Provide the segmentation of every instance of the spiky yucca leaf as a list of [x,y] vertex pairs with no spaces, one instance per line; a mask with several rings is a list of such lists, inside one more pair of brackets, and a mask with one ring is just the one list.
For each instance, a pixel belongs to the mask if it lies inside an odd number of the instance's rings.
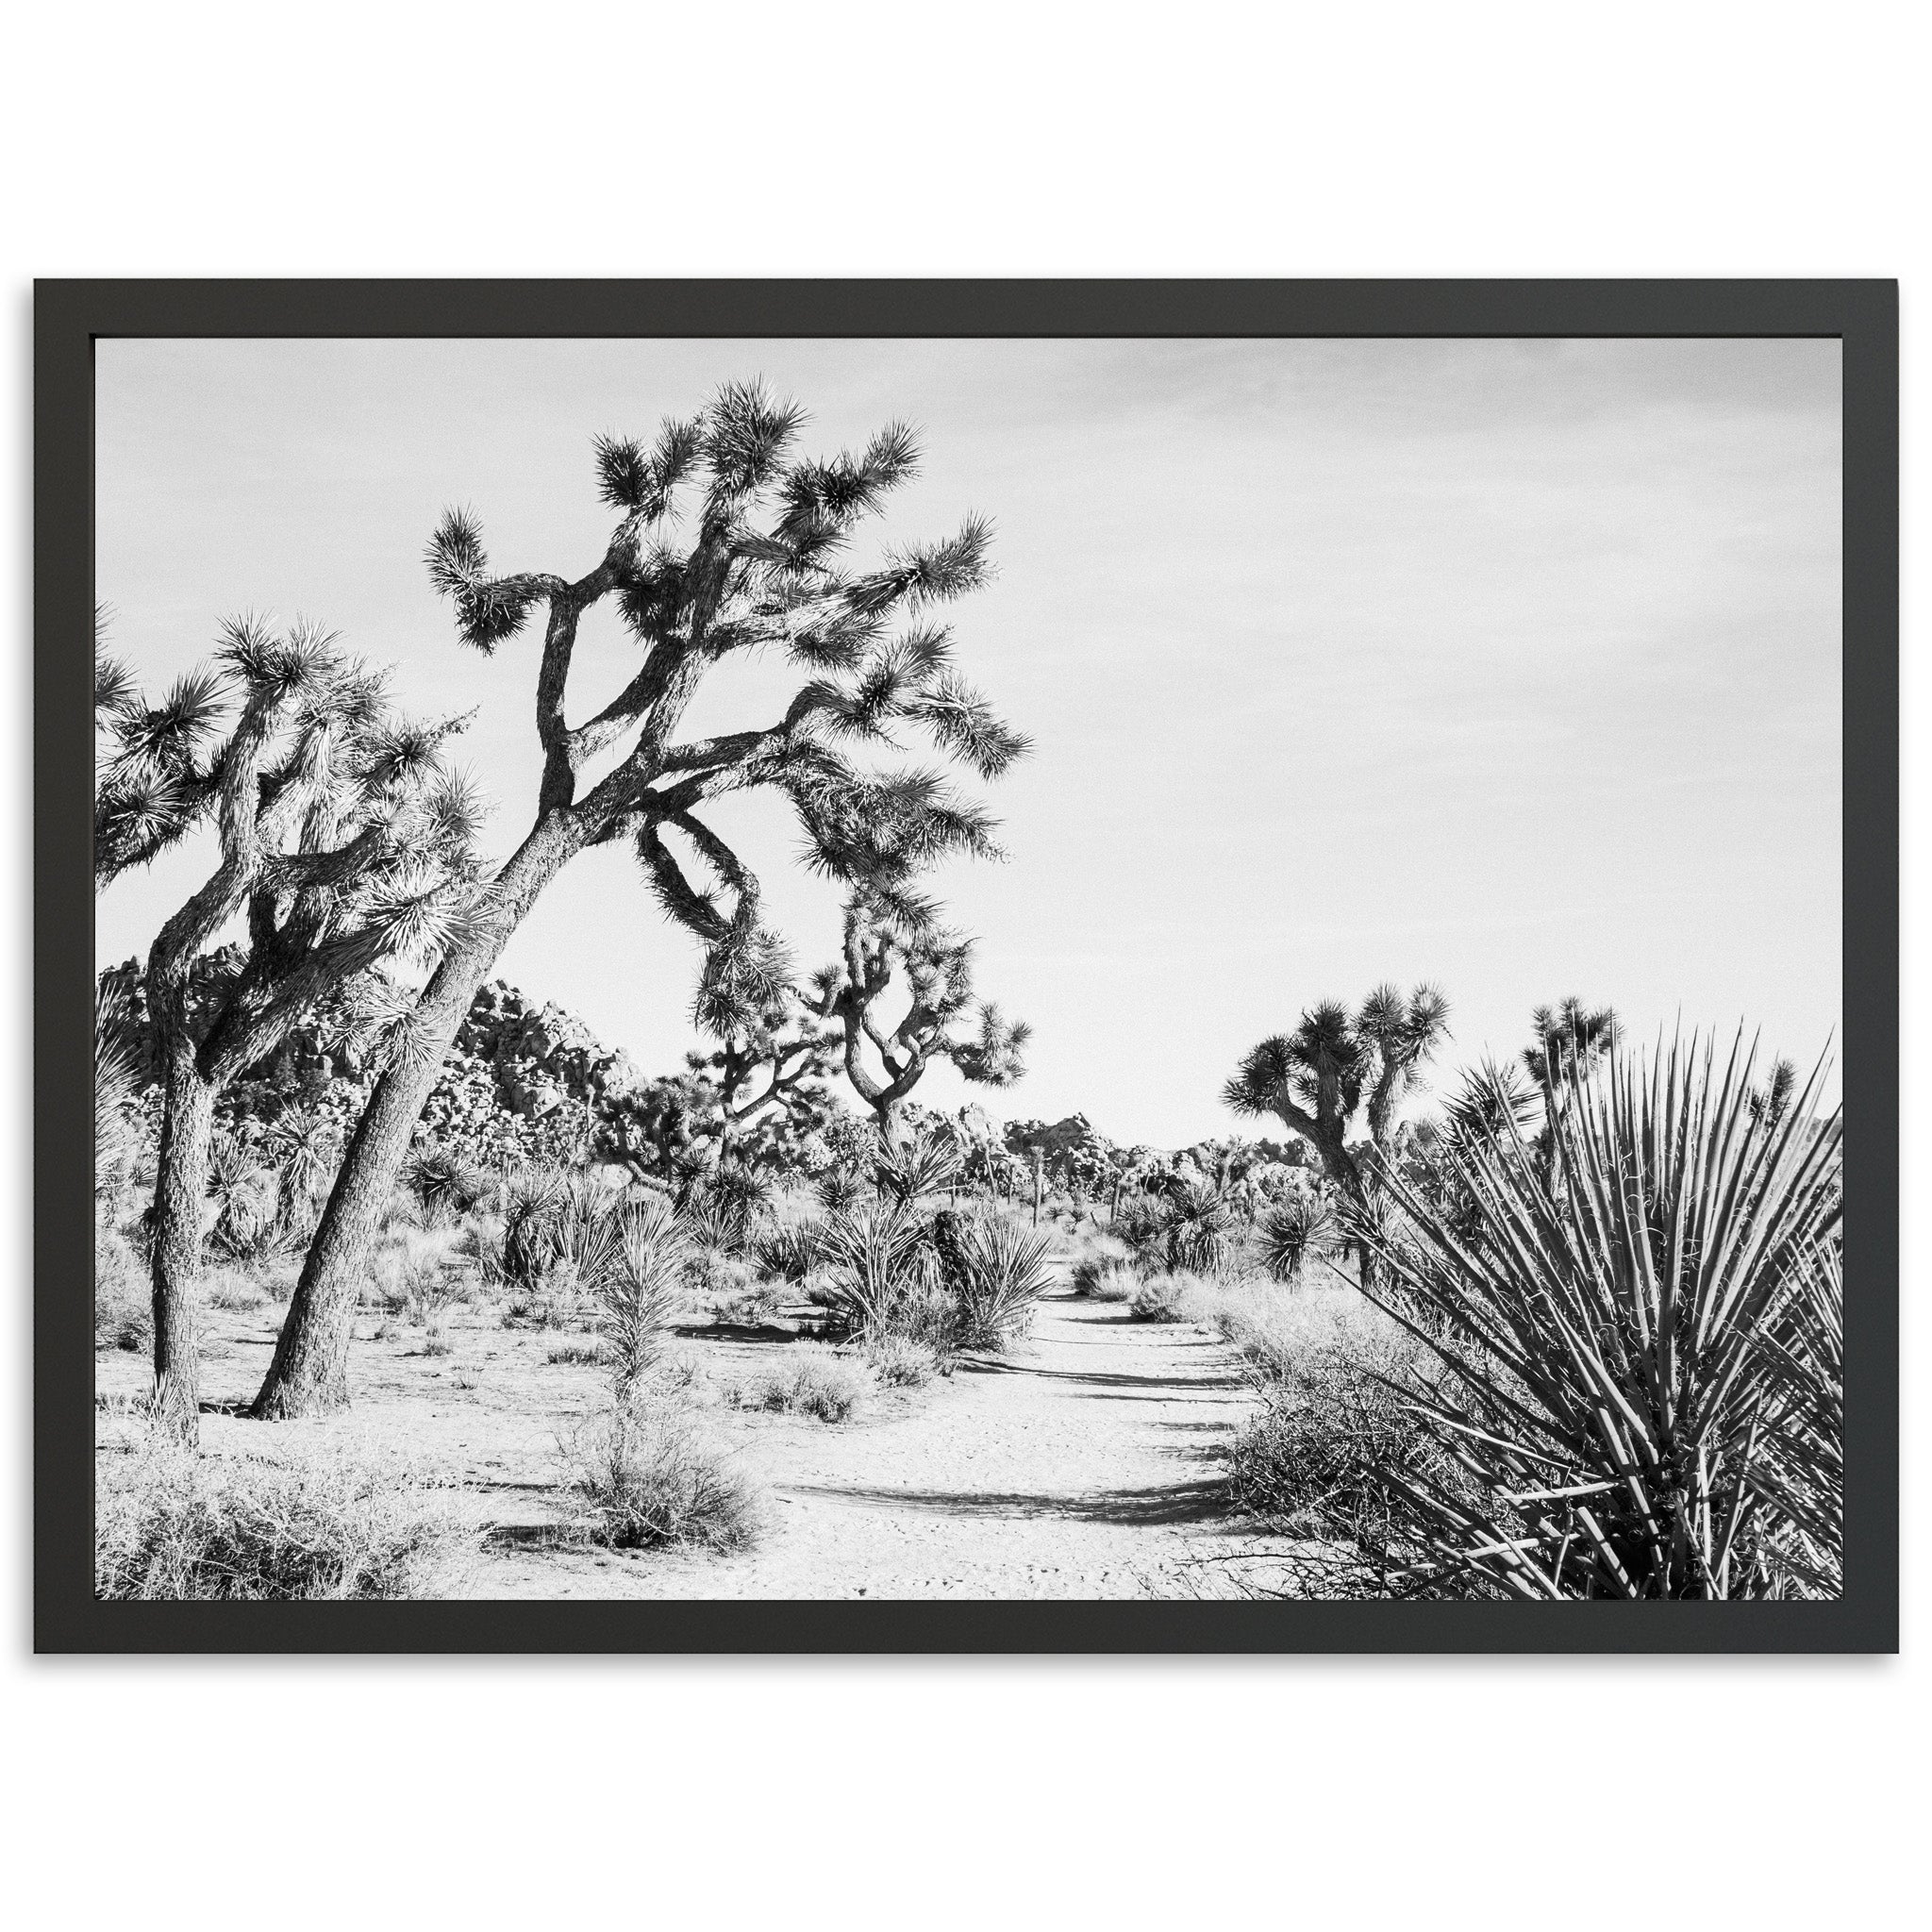
[[1818,1245],[1790,1275],[1789,1290],[1765,1336],[1757,1368],[1757,1394],[1767,1413],[1764,1461],[1753,1477],[1767,1504],[1790,1528],[1779,1541],[1778,1558],[1791,1579],[1793,1593],[1832,1599],[1841,1591],[1843,1515],[1843,1292],[1841,1250],[1835,1240]]
[[[1411,1391],[1418,1413],[1474,1482],[1476,1503],[1419,1481],[1407,1488],[1423,1560],[1524,1597],[1736,1597],[1803,1588],[1781,1553],[1791,1516],[1776,1500],[1774,1408],[1765,1397],[1765,1346],[1841,1214],[1841,1113],[1814,1118],[1823,1066],[1777,1124],[1751,1107],[1750,1058],[1740,1040],[1724,1065],[1693,1040],[1648,1058],[1614,1058],[1578,1084],[1553,1124],[1558,1159],[1542,1163],[1518,1137],[1477,1141],[1456,1151],[1457,1189],[1474,1215],[1471,1235],[1397,1175],[1387,1182],[1403,1210],[1407,1238],[1374,1242],[1391,1286],[1371,1294],[1441,1358],[1449,1375],[1440,1390]],[[1832,1473],[1798,1447],[1812,1480],[1828,1491]]]

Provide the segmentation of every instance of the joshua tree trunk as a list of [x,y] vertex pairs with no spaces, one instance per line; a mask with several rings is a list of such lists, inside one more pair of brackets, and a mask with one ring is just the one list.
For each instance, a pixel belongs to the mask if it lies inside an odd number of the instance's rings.
[[158,1154],[151,1268],[156,1413],[170,1430],[191,1443],[198,1441],[199,1388],[194,1297],[201,1266],[215,1091],[195,1072],[192,1046],[176,1046],[167,1072],[164,1114]]
[[492,915],[475,935],[454,945],[437,968],[411,1020],[412,1047],[382,1075],[353,1136],[313,1238],[271,1365],[251,1412],[262,1420],[279,1420],[334,1412],[348,1402],[347,1363],[354,1314],[371,1247],[444,1057],[478,991],[529,907],[584,842],[584,833],[565,810],[543,817],[499,875],[492,891]]

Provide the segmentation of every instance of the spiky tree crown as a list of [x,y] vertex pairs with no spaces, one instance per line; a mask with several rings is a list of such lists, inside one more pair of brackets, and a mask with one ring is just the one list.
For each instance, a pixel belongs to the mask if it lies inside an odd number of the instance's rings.
[[1586,1074],[1618,1044],[1623,1029],[1612,1008],[1591,1008],[1574,994],[1553,1006],[1537,1007],[1532,1016],[1533,1041],[1522,1054],[1524,1067],[1537,1081],[1550,1085]]
[[[948,1059],[968,1081],[1001,1088],[1021,1079],[1032,1029],[1025,1022],[1008,1021],[991,1002],[974,1002],[973,938],[940,925],[935,913],[922,899],[908,915],[897,894],[858,891],[847,899],[842,957],[814,974],[811,998],[814,1010],[839,1023],[844,1034],[846,1073],[861,1097],[876,1108],[891,1107],[911,1090],[932,1060]],[[908,1007],[895,1027],[880,1018],[877,1010],[891,988],[903,978]],[[884,1070],[882,1078],[865,1064],[863,1046],[869,1041]],[[970,1019],[974,1031],[960,1030]]]
[[[907,893],[916,870],[951,852],[992,853],[992,820],[936,772],[866,769],[854,760],[863,748],[899,749],[898,732],[918,731],[949,761],[991,780],[1029,748],[953,667],[953,638],[932,612],[990,580],[991,525],[974,517],[942,541],[887,549],[867,568],[851,561],[856,534],[919,469],[918,441],[905,425],[890,424],[858,451],[818,459],[795,452],[805,412],[755,382],[726,384],[692,419],[665,421],[652,441],[604,435],[593,445],[597,494],[619,517],[598,568],[576,581],[543,574],[492,575],[476,519],[451,509],[428,545],[431,581],[454,604],[459,638],[487,652],[517,635],[541,605],[549,610],[537,698],[546,762],[541,807],[571,814],[586,843],[631,838],[664,906],[709,949],[695,1017],[719,1038],[765,1023],[789,974],[782,948],[758,919],[758,880],[697,813],[705,803],[732,791],[769,786],[787,794],[811,863],[836,880],[881,894]],[[674,736],[707,670],[732,655],[779,650],[804,675],[783,716],[764,727],[683,743]],[[564,708],[579,617],[608,597],[644,655],[635,676],[593,714],[572,725]],[[576,777],[591,758],[628,741],[619,764],[579,800]],[[690,850],[711,885],[693,885],[667,833]]]
[[1270,1037],[1252,1049],[1222,1091],[1224,1104],[1243,1116],[1271,1112],[1324,1148],[1340,1150],[1350,1123],[1364,1105],[1372,1141],[1382,1147],[1392,1129],[1394,1107],[1420,1080],[1423,1069],[1446,1033],[1448,1005],[1441,991],[1424,984],[1407,994],[1387,983],[1374,990],[1353,1014],[1340,1002],[1324,1002],[1307,1010],[1293,1033]]
[[231,1076],[305,1017],[332,1013],[343,1030],[366,1035],[403,1024],[414,1001],[390,974],[420,967],[469,927],[485,899],[475,843],[485,811],[473,782],[446,763],[443,749],[466,720],[415,721],[395,708],[383,675],[342,652],[332,635],[302,624],[282,632],[248,617],[229,623],[203,679],[234,712],[232,726],[208,756],[221,857],[213,876],[163,928],[149,960],[149,985],[158,1011],[185,1025],[192,963],[226,923],[244,914],[249,937],[244,959],[223,999],[194,1020],[208,1076]]
[[94,682],[95,750],[94,867],[97,886],[105,886],[125,870],[148,862],[180,840],[207,813],[216,791],[215,748],[228,695],[217,668],[202,666],[177,678],[157,704],[148,704],[128,663],[105,649],[109,616],[104,608],[96,609]]

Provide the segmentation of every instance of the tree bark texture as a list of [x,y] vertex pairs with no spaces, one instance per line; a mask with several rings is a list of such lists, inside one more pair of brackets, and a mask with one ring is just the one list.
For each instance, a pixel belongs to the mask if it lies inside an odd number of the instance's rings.
[[347,1365],[354,1316],[372,1248],[421,1116],[446,1054],[475,998],[529,907],[584,842],[582,830],[566,810],[547,812],[497,878],[494,911],[482,932],[451,949],[434,973],[412,1022],[415,1047],[381,1076],[353,1136],[313,1238],[271,1365],[251,1412],[259,1419],[279,1420],[331,1413],[348,1404]]
[[215,1090],[195,1072],[192,1047],[175,1050],[166,1074],[165,1104],[158,1153],[151,1263],[156,1414],[167,1428],[189,1442],[198,1441],[199,1385],[195,1305],[204,1238]]

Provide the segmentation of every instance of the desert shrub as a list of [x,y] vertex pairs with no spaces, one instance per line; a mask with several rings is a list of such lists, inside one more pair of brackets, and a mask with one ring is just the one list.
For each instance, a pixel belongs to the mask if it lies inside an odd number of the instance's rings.
[[714,1318],[723,1323],[755,1328],[762,1328],[772,1324],[781,1311],[785,1300],[784,1291],[778,1283],[769,1280],[751,1283],[735,1293],[724,1293],[714,1298],[711,1307]]
[[1102,1252],[1083,1256],[1071,1271],[1070,1285],[1074,1293],[1079,1296],[1109,1302],[1129,1301],[1141,1283],[1141,1276],[1128,1261],[1115,1255]]
[[867,1195],[867,1180],[861,1170],[851,1163],[835,1161],[820,1171],[812,1179],[812,1194],[821,1208],[830,1214],[856,1208]]
[[216,1461],[156,1444],[143,1453],[101,1462],[96,1514],[96,1594],[105,1599],[166,1600],[373,1599],[430,1595],[441,1573],[471,1537],[453,1511],[451,1491],[395,1462],[340,1450],[289,1460],[259,1458]]
[[547,1345],[544,1359],[550,1365],[589,1366],[605,1366],[609,1358],[601,1341],[568,1339]]
[[968,1217],[942,1210],[934,1220],[930,1235],[944,1283],[958,1304],[958,1345],[969,1348],[1001,1348],[1028,1328],[1037,1302],[1051,1282],[1048,1237],[995,1216]]
[[130,1352],[144,1352],[152,1343],[152,1295],[148,1271],[135,1248],[117,1229],[97,1223],[95,1240],[95,1348],[113,1348]]
[[789,1350],[783,1365],[769,1372],[753,1386],[749,1396],[756,1407],[814,1417],[832,1424],[849,1420],[874,1388],[862,1365],[838,1356],[820,1345],[803,1343]]
[[700,1435],[691,1417],[677,1408],[645,1411],[631,1404],[620,1404],[587,1420],[563,1444],[572,1490],[592,1514],[587,1533],[593,1540],[619,1548],[691,1545],[724,1551],[747,1546],[760,1527],[757,1492],[741,1469]]
[[694,1294],[708,1298],[716,1305],[737,1305],[755,1290],[756,1280],[752,1268],[743,1261],[715,1248],[696,1249],[690,1257],[687,1266],[690,1284]]
[[1134,1320],[1156,1323],[1176,1323],[1189,1319],[1183,1307],[1191,1280],[1188,1277],[1171,1273],[1159,1273],[1137,1278],[1128,1301],[1129,1310]]
[[259,1309],[267,1304],[269,1298],[261,1286],[243,1273],[233,1269],[210,1269],[204,1279],[203,1297],[209,1307],[227,1312],[244,1312]]
[[919,1342],[905,1335],[886,1333],[869,1339],[862,1349],[863,1358],[879,1387],[924,1387],[943,1367],[940,1357],[929,1344]]
[[[1842,1206],[1841,1111],[1813,1117],[1824,1069],[1781,1109],[1761,1104],[1740,1040],[1723,1067],[1693,1041],[1647,1059],[1623,1054],[1551,1091],[1546,1144],[1532,1146],[1512,1130],[1469,1140],[1455,1148],[1456,1189],[1475,1216],[1472,1240],[1407,1181],[1391,1179],[1407,1220],[1406,1239],[1375,1250],[1389,1281],[1377,1297],[1444,1366],[1450,1391],[1414,1398],[1431,1436],[1469,1476],[1470,1494],[1448,1492],[1425,1472],[1399,1483],[1419,1572],[1531,1598],[1807,1596],[1831,1589],[1831,1565],[1808,1554],[1840,1507],[1840,1469],[1817,1433],[1791,1426],[1790,1384],[1775,1370],[1794,1322],[1821,1324],[1819,1360],[1830,1360],[1829,1268]],[[1803,1371],[1814,1396],[1835,1371]]]
[[1324,1198],[1312,1191],[1297,1191],[1286,1194],[1258,1217],[1256,1225],[1257,1252],[1262,1264],[1277,1281],[1299,1282],[1307,1264],[1333,1251],[1340,1233],[1333,1210]]
[[1397,1477],[1424,1469],[1442,1481],[1454,1480],[1453,1464],[1426,1434],[1406,1391],[1416,1386],[1425,1352],[1397,1323],[1353,1289],[1339,1287],[1288,1294],[1270,1282],[1197,1286],[1190,1305],[1250,1362],[1263,1393],[1262,1406],[1233,1443],[1229,1464],[1230,1493],[1235,1506],[1292,1535],[1348,1541],[1352,1558],[1380,1569],[1398,1530]]

